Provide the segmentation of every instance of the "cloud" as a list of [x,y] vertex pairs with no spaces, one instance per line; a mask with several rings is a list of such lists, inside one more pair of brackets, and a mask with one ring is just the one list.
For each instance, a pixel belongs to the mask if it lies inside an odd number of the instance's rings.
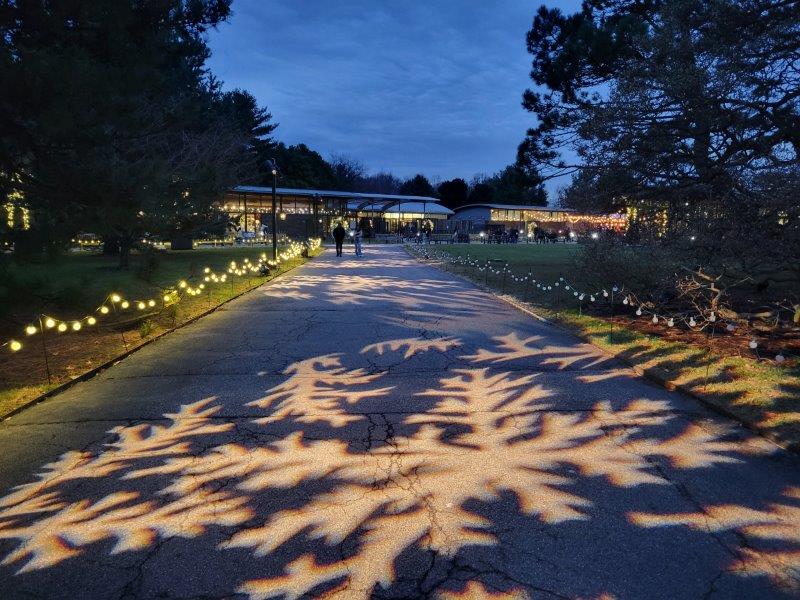
[[404,177],[419,172],[444,178],[496,171],[514,160],[516,147],[534,118],[521,108],[521,94],[528,85],[529,60],[523,40],[536,8],[528,2],[514,0],[500,3],[443,1],[429,3],[373,2],[362,0],[342,0],[338,2],[281,0],[270,2],[243,0],[234,3],[232,19],[210,35],[212,69],[228,86],[250,89],[279,121],[278,138],[289,143],[303,142],[325,154],[335,152],[358,156],[372,171],[389,170]]

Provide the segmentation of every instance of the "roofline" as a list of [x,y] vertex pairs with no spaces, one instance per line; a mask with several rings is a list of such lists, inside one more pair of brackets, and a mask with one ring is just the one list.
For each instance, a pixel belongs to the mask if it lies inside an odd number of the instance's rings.
[[[325,196],[335,198],[364,199],[370,199],[396,201],[415,201],[422,202],[439,203],[439,199],[431,197],[405,195],[385,194],[323,190],[306,189],[284,188],[276,188],[276,193],[283,195],[306,196],[310,197],[319,196]],[[260,186],[235,186],[229,192],[242,193],[271,194],[273,188]]]
[[547,206],[520,205],[504,204],[478,203],[473,204],[463,205],[452,209],[456,211],[467,208],[482,207],[494,209],[523,210],[557,212],[574,212],[574,209],[564,208],[559,208]]

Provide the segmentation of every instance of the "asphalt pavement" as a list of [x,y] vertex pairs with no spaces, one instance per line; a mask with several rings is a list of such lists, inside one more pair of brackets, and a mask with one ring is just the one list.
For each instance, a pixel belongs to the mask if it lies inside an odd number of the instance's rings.
[[332,250],[198,321],[147,346],[97,376],[0,423],[0,598],[161,598],[579,598],[583,599],[800,598],[800,459],[712,413],[690,398],[652,385],[603,352],[521,312],[459,278],[411,258],[398,246],[368,246],[359,260],[350,253],[338,259]]

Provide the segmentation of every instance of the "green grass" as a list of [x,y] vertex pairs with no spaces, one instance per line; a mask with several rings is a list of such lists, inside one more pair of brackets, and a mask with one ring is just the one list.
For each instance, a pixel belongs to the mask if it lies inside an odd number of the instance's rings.
[[[702,399],[749,425],[800,451],[800,369],[796,366],[780,367],[770,360],[758,360],[747,350],[736,352],[703,344],[703,336],[696,336],[688,341],[666,338],[616,322],[612,338],[609,305],[601,297],[595,306],[585,302],[580,305],[570,293],[552,292],[545,294],[526,283],[516,282],[510,277],[482,272],[475,268],[442,263],[442,267],[511,296],[516,300],[529,305],[539,314],[574,332],[579,336],[616,355],[640,371],[670,387],[675,387]],[[472,245],[441,246],[434,249],[455,256],[469,256],[484,265],[487,259],[496,259],[495,270],[506,262],[515,274],[521,276],[530,270],[538,281],[556,282],[562,274],[578,289],[582,289],[584,283],[574,277],[574,263],[579,247],[572,245]],[[616,309],[618,315],[629,314],[619,305]],[[746,347],[746,341],[738,341],[733,347]]]
[[[43,393],[100,365],[116,359],[121,355],[249,290],[305,262],[304,258],[296,257],[283,262],[267,278],[259,276],[231,277],[227,283],[210,284],[204,293],[194,297],[185,296],[177,303],[151,313],[131,312],[135,319],[108,317],[103,319],[94,327],[86,327],[77,334],[49,332],[47,336],[47,353],[41,343],[45,336],[20,337],[25,343],[19,353],[0,352],[0,418]],[[171,286],[194,273],[200,278],[205,266],[223,272],[230,260],[256,259],[264,250],[256,248],[219,248],[166,253],[150,284],[136,278],[133,272],[120,272],[109,266],[113,260],[98,256],[69,256],[57,262],[54,268],[63,267],[48,283],[51,289],[70,284],[72,277],[92,279],[93,283],[87,291],[86,298],[91,298],[90,303],[73,305],[72,312],[77,315],[95,308],[111,290],[138,299],[152,294],[162,286]],[[7,324],[5,334],[19,337],[19,325]],[[36,298],[29,298],[28,318],[36,314]],[[34,279],[40,274],[31,269],[26,275]],[[55,316],[67,319],[68,313],[60,311]],[[48,368],[52,377],[48,384]],[[36,265],[40,269],[46,265]]]
[[173,286],[182,279],[197,278],[206,266],[222,272],[232,260],[255,259],[263,252],[269,253],[270,249],[247,247],[226,247],[177,251],[156,252],[156,267],[146,281],[139,272],[145,257],[134,253],[129,270],[118,270],[116,258],[87,252],[69,254],[50,261],[15,261],[10,264],[8,271],[13,288],[8,290],[8,297],[3,316],[12,321],[22,322],[34,317],[41,312],[57,312],[61,318],[80,316],[93,310],[102,303],[109,293],[116,292],[128,298],[147,298],[158,294],[160,290]]

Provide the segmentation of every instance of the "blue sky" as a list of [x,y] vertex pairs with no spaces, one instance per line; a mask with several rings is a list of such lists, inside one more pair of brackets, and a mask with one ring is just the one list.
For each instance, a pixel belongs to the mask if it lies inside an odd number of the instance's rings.
[[[491,173],[514,161],[517,146],[534,120],[521,106],[521,95],[529,83],[530,60],[525,48],[525,35],[541,2],[520,1],[432,0],[427,2],[347,0],[234,0],[232,18],[208,37],[213,53],[208,66],[229,88],[238,87],[251,91],[273,114],[279,125],[275,136],[289,144],[302,142],[324,154],[341,153],[360,159],[370,171],[388,170],[403,178],[421,172],[432,178],[471,177],[477,173]],[[570,12],[580,4],[576,0],[554,2]]]

